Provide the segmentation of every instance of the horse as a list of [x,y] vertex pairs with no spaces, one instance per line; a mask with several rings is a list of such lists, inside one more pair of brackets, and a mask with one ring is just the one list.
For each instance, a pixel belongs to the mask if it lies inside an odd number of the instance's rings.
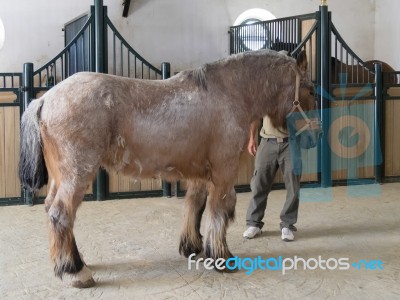
[[365,61],[364,64],[360,62],[356,64],[347,64],[334,57],[331,57],[331,83],[336,84],[352,84],[357,83],[366,84],[375,82],[375,72],[374,68],[376,63],[381,64],[383,74],[388,72],[389,75],[383,77],[383,82],[386,84],[397,84],[397,79],[396,75],[390,73],[395,71],[390,65],[382,61],[376,60]]
[[[314,87],[310,79],[305,51],[295,59],[267,49],[234,55],[194,69],[183,71],[166,80],[144,80],[127,78],[104,74],[84,72],[73,75],[58,84],[41,97],[32,101],[22,116],[19,176],[24,187],[34,192],[50,181],[48,193],[45,199],[45,209],[48,215],[50,257],[54,265],[54,274],[62,279],[64,274],[70,276],[70,284],[75,287],[84,288],[94,285],[92,274],[78,250],[73,231],[77,210],[83,199],[87,186],[93,179],[99,167],[140,178],[161,178],[169,181],[187,179],[188,187],[184,202],[184,221],[180,236],[179,252],[186,257],[203,252],[207,258],[228,260],[232,256],[226,241],[226,234],[229,223],[234,219],[236,199],[234,185],[239,166],[239,159],[249,139],[250,124],[266,115],[270,117],[274,126],[286,128],[285,117],[295,104],[307,111],[315,108]],[[204,241],[200,231],[200,224],[207,203],[207,212]]]

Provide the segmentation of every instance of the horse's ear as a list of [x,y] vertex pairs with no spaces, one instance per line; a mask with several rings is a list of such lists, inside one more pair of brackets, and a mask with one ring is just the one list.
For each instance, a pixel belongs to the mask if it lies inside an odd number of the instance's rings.
[[297,66],[300,71],[303,72],[307,71],[308,65],[306,54],[305,50],[303,50],[298,54],[297,59]]

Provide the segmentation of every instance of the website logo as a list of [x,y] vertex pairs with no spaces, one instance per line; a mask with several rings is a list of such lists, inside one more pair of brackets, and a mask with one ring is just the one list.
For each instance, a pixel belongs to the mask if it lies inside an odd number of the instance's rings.
[[270,257],[265,259],[260,256],[253,258],[246,257],[242,258],[235,256],[226,260],[221,258],[215,260],[211,258],[200,258],[196,259],[196,254],[194,253],[188,257],[188,270],[199,270],[201,265],[207,270],[216,269],[222,271],[226,269],[231,270],[246,270],[245,275],[251,275],[255,270],[270,271],[281,271],[282,275],[284,275],[291,270],[335,270],[348,270],[352,268],[356,270],[383,270],[383,262],[380,260],[363,260],[355,261],[351,263],[349,258],[323,258],[321,255],[316,258],[307,258],[307,259],[296,256],[292,258],[283,258],[282,256],[274,257]]

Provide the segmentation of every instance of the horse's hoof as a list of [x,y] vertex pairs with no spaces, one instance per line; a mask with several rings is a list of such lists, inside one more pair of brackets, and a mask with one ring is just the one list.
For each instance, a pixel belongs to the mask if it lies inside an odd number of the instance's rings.
[[84,265],[81,271],[75,274],[71,274],[72,276],[70,283],[71,281],[71,286],[75,287],[76,288],[88,288],[94,286],[95,282],[93,279],[91,270],[85,265]]
[[95,284],[95,282],[93,278],[90,278],[90,279],[84,282],[77,280],[71,282],[72,287],[83,289],[81,288],[89,288],[94,286]]
[[189,258],[190,255],[195,254],[197,255],[202,252],[203,249],[201,237],[196,244],[195,242],[194,242],[190,240],[185,236],[182,236],[181,239],[179,247],[179,253],[187,258]]

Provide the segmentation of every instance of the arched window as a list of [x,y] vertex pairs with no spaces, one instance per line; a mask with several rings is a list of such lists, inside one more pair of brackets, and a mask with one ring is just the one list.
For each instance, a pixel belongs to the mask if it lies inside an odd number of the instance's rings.
[[234,23],[234,26],[242,25],[246,25],[241,28],[239,34],[241,41],[247,50],[256,50],[267,47],[269,40],[269,33],[267,27],[258,24],[258,22],[272,20],[277,18],[273,14],[266,10],[257,8],[247,10],[238,16]]

